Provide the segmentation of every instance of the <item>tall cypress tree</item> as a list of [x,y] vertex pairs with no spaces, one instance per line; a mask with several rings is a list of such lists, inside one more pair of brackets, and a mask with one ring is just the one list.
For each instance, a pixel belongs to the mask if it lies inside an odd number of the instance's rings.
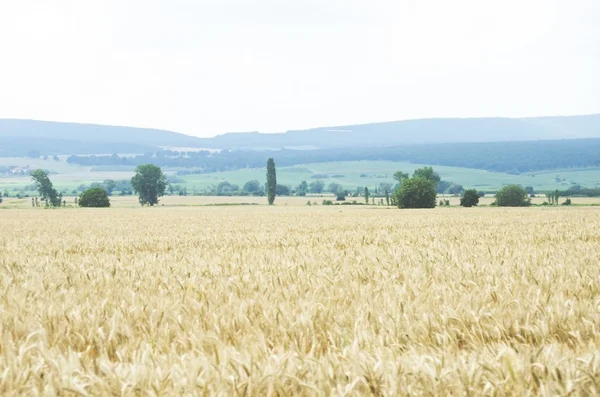
[[269,206],[273,204],[275,199],[277,182],[276,181],[276,171],[275,164],[273,158],[269,158],[267,162],[267,194]]

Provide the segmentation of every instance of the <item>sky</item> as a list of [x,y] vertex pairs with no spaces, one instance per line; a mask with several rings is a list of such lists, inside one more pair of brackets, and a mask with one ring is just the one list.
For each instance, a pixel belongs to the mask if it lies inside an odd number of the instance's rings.
[[0,118],[19,118],[160,128],[198,136],[247,131],[278,132],[295,129],[434,117],[514,117],[600,113],[600,0],[369,0],[0,0]]

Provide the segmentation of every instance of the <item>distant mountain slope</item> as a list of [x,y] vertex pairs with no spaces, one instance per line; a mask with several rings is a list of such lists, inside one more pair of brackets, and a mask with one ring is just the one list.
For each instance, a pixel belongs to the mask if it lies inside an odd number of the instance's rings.
[[303,130],[290,131],[280,134],[240,133],[229,133],[202,140],[204,146],[229,149],[242,148],[277,148],[301,146],[323,147],[383,146],[426,143],[500,142],[505,141],[522,141],[544,139],[563,139],[600,137],[600,114],[585,116],[549,117],[514,119],[506,118],[469,118],[465,119],[453,118],[425,119],[387,122],[357,125],[326,127]]
[[16,151],[20,153],[11,155],[23,155],[23,150],[41,150],[43,154],[66,154],[111,153],[115,152],[126,153],[130,152],[137,153],[156,149],[161,146],[199,147],[199,138],[169,131],[153,129],[73,123],[10,119],[0,119],[0,155],[5,156]]
[[141,153],[155,151],[160,147],[177,147],[231,149],[333,148],[367,147],[423,144],[481,142],[498,142],[585,138],[600,137],[600,114],[584,116],[549,117],[513,119],[507,118],[449,118],[397,121],[345,126],[326,127],[272,134],[264,134],[256,132],[242,133],[229,133],[210,138],[199,138],[164,130],[100,125],[8,119],[0,119],[0,156],[24,156],[31,152],[39,152],[43,155],[64,154]]

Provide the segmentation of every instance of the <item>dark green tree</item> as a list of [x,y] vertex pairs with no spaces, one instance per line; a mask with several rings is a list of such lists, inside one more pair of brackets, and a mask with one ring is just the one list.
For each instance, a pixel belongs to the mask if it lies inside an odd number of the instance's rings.
[[31,177],[35,184],[39,194],[42,200],[46,201],[46,203],[51,205],[55,207],[61,207],[62,196],[54,189],[53,185],[48,176],[48,172],[41,169],[36,169],[31,173]]
[[343,188],[340,184],[333,182],[329,184],[328,187],[329,192],[334,193],[332,194],[337,194],[338,192],[343,190]]
[[279,196],[289,196],[290,194],[290,189],[289,187],[285,185],[277,184],[276,187],[276,195]]
[[151,164],[137,165],[135,176],[131,180],[131,186],[138,195],[140,204],[145,205],[147,204],[151,206],[158,204],[158,198],[164,195],[167,184],[167,179],[160,167]]
[[110,207],[110,200],[105,189],[99,188],[92,188],[83,192],[80,196],[78,201],[78,205],[82,207],[93,207],[97,208],[104,207]]
[[422,178],[427,179],[435,183],[435,187],[439,183],[441,179],[440,175],[435,172],[434,171],[432,167],[423,167],[425,168],[416,169],[413,174],[413,178]]
[[297,195],[300,196],[305,196],[307,192],[308,188],[308,185],[306,181],[303,181],[298,185],[297,190]]
[[495,204],[499,206],[519,207],[528,206],[531,204],[531,200],[526,190],[522,187],[518,185],[513,184],[502,187],[498,192],[497,190]]
[[273,204],[275,200],[277,183],[276,176],[276,172],[275,163],[273,158],[269,158],[267,162],[267,194],[269,206]]
[[397,171],[394,175],[394,179],[400,183],[405,179],[408,179],[409,177],[408,173],[405,173],[401,171]]
[[257,180],[252,180],[245,183],[242,188],[242,191],[249,193],[253,193],[251,194],[258,193],[261,189],[261,185],[259,181]]
[[364,194],[365,202],[368,206],[369,202],[369,190],[366,186],[364,189]]
[[477,190],[473,189],[469,189],[464,191],[462,196],[460,200],[460,205],[464,207],[468,207],[477,206],[479,202],[479,198],[480,198],[478,193]]
[[309,186],[309,191],[312,193],[318,194],[322,193],[325,186],[325,184],[324,182],[320,180],[316,180],[316,181],[311,182]]
[[404,179],[395,194],[394,201],[399,208],[434,208],[436,205],[436,197],[435,182],[429,179],[421,177],[414,177],[409,179]]
[[226,181],[222,181],[217,185],[216,190],[217,195],[231,195],[237,193],[239,190],[239,186],[234,184],[232,184]]
[[108,179],[103,181],[102,186],[106,192],[107,194],[107,196],[111,196],[114,189],[115,191],[117,184],[117,182],[111,179]]

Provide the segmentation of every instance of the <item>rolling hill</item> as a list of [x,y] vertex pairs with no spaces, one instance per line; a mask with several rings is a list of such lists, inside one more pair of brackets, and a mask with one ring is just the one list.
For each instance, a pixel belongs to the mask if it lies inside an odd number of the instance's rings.
[[132,153],[140,153],[156,151],[160,147],[167,146],[190,147],[200,147],[200,142],[198,138],[174,132],[164,130],[128,127],[87,124],[11,119],[0,119],[0,156],[24,156],[30,151],[37,151],[44,155],[65,154]]
[[266,134],[256,132],[242,133],[228,133],[209,138],[199,138],[164,130],[115,126],[11,119],[0,119],[0,156],[24,156],[32,152],[44,155],[65,154],[140,153],[155,151],[162,147],[180,147],[226,149],[341,148],[450,143],[527,141],[600,137],[600,114],[584,116],[548,117],[514,119],[508,118],[446,118],[397,121],[345,126],[324,127],[305,130],[288,131],[284,133]]
[[326,127],[304,130],[290,131],[280,134],[240,133],[230,133],[200,140],[205,147],[211,147],[232,149],[253,148],[257,147],[274,149],[300,147],[335,148],[361,146],[384,146],[410,144],[522,141],[562,139],[592,138],[600,137],[600,114],[584,116],[548,117],[515,119],[505,118],[451,118],[408,120],[345,126]]

